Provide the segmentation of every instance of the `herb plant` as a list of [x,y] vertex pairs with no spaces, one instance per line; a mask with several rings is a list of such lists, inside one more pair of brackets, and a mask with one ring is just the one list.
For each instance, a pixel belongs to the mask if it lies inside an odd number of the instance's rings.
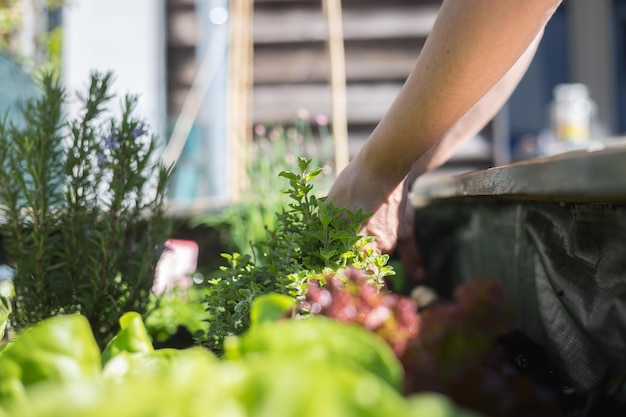
[[6,219],[2,229],[7,256],[14,269],[11,323],[17,329],[57,314],[80,313],[86,316],[101,346],[116,331],[118,319],[122,312],[131,310],[144,311],[147,305],[161,248],[169,233],[169,223],[164,210],[165,189],[171,170],[160,165],[155,155],[157,140],[143,121],[134,116],[136,98],[127,95],[122,101],[121,116],[116,117],[108,113],[106,107],[114,97],[109,92],[112,81],[112,74],[92,74],[88,91],[82,99],[82,110],[75,119],[66,121],[63,112],[66,94],[52,74],[42,76],[42,95],[26,102],[23,112],[26,123],[21,128],[4,119],[0,123],[0,215]]
[[376,334],[390,346],[398,358],[403,355],[409,343],[417,337],[421,322],[415,301],[407,297],[383,290],[369,281],[367,275],[354,267],[343,271],[332,271],[317,279],[310,279],[305,294],[305,298],[300,304],[300,308],[313,315],[322,315],[341,322],[356,324]]
[[[318,129],[314,130],[307,114],[300,114],[292,126],[268,126],[260,124],[255,126],[253,139],[248,150],[246,185],[237,200],[222,208],[218,212],[198,215],[191,220],[191,226],[206,225],[218,230],[227,252],[248,253],[253,245],[267,238],[266,230],[275,228],[276,214],[288,205],[289,197],[281,192],[284,187],[282,182],[275,181],[280,172],[292,170],[298,155],[309,158],[314,166],[323,166],[326,173],[332,172],[332,164],[326,161],[331,159],[332,142],[323,120],[317,120]],[[330,185],[331,176],[321,178],[316,185],[318,191],[327,189]],[[257,257],[256,262],[261,264],[264,259]]]
[[174,288],[159,295],[152,293],[148,308],[149,314],[144,318],[147,331],[156,345],[161,344],[176,336],[177,332],[185,331],[189,339],[189,344],[193,344],[193,336],[201,339],[205,338],[208,327],[209,316],[202,302],[207,291],[207,286],[195,283],[187,288]]
[[230,335],[239,334],[250,326],[249,316],[250,306],[255,298],[262,294],[275,293],[288,295],[302,301],[309,279],[317,278],[323,273],[352,267],[361,270],[374,285],[382,286],[385,277],[394,273],[393,269],[387,265],[388,255],[376,255],[367,245],[374,237],[362,237],[358,235],[359,228],[369,215],[360,210],[352,212],[314,195],[312,181],[322,172],[321,168],[310,169],[311,159],[300,157],[298,161],[299,173],[284,171],[279,175],[288,180],[290,187],[283,192],[289,196],[291,203],[279,213],[275,213],[275,228],[267,230],[267,238],[252,245],[252,254],[222,254],[228,264],[220,268],[220,273],[208,281],[210,291],[205,300],[211,321],[208,337],[204,343],[217,352],[221,352],[224,338]]

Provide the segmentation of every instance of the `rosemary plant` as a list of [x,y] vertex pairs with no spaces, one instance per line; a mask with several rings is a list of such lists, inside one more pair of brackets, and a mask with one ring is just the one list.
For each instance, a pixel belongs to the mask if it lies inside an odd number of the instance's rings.
[[155,267],[170,229],[170,222],[164,211],[165,190],[172,170],[162,166],[155,156],[157,140],[143,121],[134,116],[137,98],[129,96],[123,98],[121,116],[113,116],[106,108],[114,97],[110,92],[113,75],[96,73],[91,76],[89,89],[82,99],[82,110],[74,120],[66,121],[63,112],[66,95],[56,78],[50,74],[42,76],[42,96],[26,102],[23,112],[26,123],[21,128],[4,119],[0,123],[0,216],[6,218],[1,230],[7,255],[14,269],[11,325],[17,329],[57,314],[80,313],[87,317],[100,344],[105,343],[117,329],[117,321],[124,311],[145,311],[153,283]]

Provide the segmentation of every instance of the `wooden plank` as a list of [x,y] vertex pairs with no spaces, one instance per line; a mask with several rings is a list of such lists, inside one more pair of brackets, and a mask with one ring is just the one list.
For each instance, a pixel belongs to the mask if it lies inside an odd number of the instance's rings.
[[[329,56],[321,43],[295,48],[256,48],[254,59],[254,81],[259,84],[264,84],[322,82],[328,80],[329,74]],[[420,52],[422,43],[418,41],[402,42],[392,42],[372,43],[368,45],[346,45],[346,76],[349,81],[371,81],[404,80],[413,68],[416,59]]]
[[[320,0],[253,0],[257,8],[269,7],[274,6],[274,7],[283,5],[287,4],[291,5],[295,4],[310,5],[319,5]],[[368,4],[368,5],[380,3],[380,0],[343,0],[344,6],[352,4]],[[391,4],[409,4],[417,2],[422,2],[429,3],[429,0],[387,0],[384,2]],[[430,1],[431,4],[434,1]]]
[[[286,4],[319,5],[319,0],[253,0],[257,9],[263,8],[280,6]],[[385,4],[390,5],[394,5],[435,4],[440,4],[442,0],[385,0]],[[368,7],[380,5],[381,1],[379,0],[343,0],[342,2],[345,7],[363,6]]]
[[[438,5],[396,6],[388,7],[379,4],[378,7],[373,7],[358,9],[346,9],[343,16],[344,30],[344,36],[346,40],[359,40],[401,38],[423,38],[430,32],[438,11]],[[288,8],[271,10],[256,10],[254,18],[254,39],[257,44],[298,42],[309,41],[324,41],[327,36],[327,30],[321,10],[309,9]]]
[[[318,8],[321,0],[254,0],[255,8],[258,10],[271,10],[276,8],[293,7],[301,7]],[[400,6],[423,5],[440,5],[443,0],[385,0],[384,3],[387,6]],[[365,8],[378,7],[382,4],[381,0],[342,0],[342,2],[344,9],[357,8]],[[194,1],[192,0],[183,0],[186,1]]]
[[254,82],[257,84],[274,84],[308,82],[320,82],[328,80],[329,70],[329,60],[327,52],[322,42],[308,46],[304,46],[299,48],[255,48],[254,55]]
[[167,7],[173,8],[190,7],[195,7],[196,1],[197,0],[167,0]]
[[[331,110],[331,98],[329,84],[304,84],[296,85],[256,86],[253,93],[253,119],[255,123],[261,122],[268,123],[290,123],[294,121],[300,109],[306,109],[311,115],[322,114],[329,115]],[[350,84],[347,88],[347,99],[348,119],[351,124],[368,124],[377,123],[387,110],[398,93],[402,85],[401,83],[383,83],[379,84]]]
[[179,115],[186,97],[189,91],[189,86],[181,85],[169,85],[168,87],[167,114],[171,116],[175,116]]
[[253,121],[256,123],[292,123],[296,118],[300,110],[305,109],[312,114],[330,114],[330,86],[327,84],[319,85],[289,85],[267,86],[255,86],[253,92]]
[[195,47],[197,39],[197,22],[195,12],[195,10],[191,8],[183,8],[170,11],[166,24],[167,36],[167,43],[171,46],[176,46],[187,47],[191,46]]
[[539,158],[466,174],[455,177],[435,180],[430,183],[423,183],[414,190],[413,203],[417,206],[435,200],[478,197],[483,198],[498,198],[575,203],[626,203],[626,142],[622,141],[612,146],[596,151],[579,150],[549,157]]
[[423,42],[419,41],[413,41],[405,42],[395,41],[392,43],[378,43],[371,45],[361,45],[354,47],[350,47],[347,51],[347,60],[346,64],[348,81],[400,80],[404,81],[414,67],[417,57],[420,53]]
[[[491,162],[492,156],[490,145],[484,137],[478,135],[467,140],[450,158],[445,165],[437,170],[422,176],[415,184],[421,184],[421,178],[432,181],[436,178],[441,179],[445,177],[449,178],[453,175],[459,175],[467,173],[471,171],[475,171],[477,166],[482,166],[486,169],[492,166]],[[364,144],[374,127],[372,125],[370,129],[357,128],[350,130],[350,155],[354,156],[357,152]]]
[[189,86],[192,84],[196,71],[196,58],[195,49],[189,48],[169,48],[168,53],[168,69],[168,82],[172,85],[184,85]]

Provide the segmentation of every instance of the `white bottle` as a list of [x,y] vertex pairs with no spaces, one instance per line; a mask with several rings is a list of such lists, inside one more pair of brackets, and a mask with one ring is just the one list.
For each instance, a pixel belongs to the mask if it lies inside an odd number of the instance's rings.
[[557,84],[553,90],[554,98],[551,109],[551,120],[553,133],[556,141],[565,144],[577,145],[586,142],[590,139],[591,122],[593,113],[595,110],[595,105],[589,97],[588,90],[584,84],[577,83],[575,84]]

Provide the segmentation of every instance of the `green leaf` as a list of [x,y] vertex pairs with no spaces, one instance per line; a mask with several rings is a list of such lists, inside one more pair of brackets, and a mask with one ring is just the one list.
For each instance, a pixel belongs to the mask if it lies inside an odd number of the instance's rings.
[[272,322],[284,317],[295,307],[295,300],[291,297],[286,295],[274,293],[257,296],[254,300],[251,306],[250,315],[251,326],[255,326],[267,322]]
[[319,251],[320,254],[324,260],[329,260],[337,254],[337,250],[333,249],[323,250],[325,249],[320,248]]
[[99,349],[87,320],[84,316],[75,314],[71,315],[62,315],[43,320],[25,330],[21,333],[0,352],[0,404],[5,400],[20,400],[27,388],[43,382],[61,384],[91,379],[100,375],[101,369],[101,358]]
[[393,267],[391,266],[385,266],[381,268],[380,269],[378,274],[379,276],[379,278],[396,275],[396,273]]
[[388,261],[390,256],[387,254],[383,254],[375,256],[374,261],[375,266],[380,267],[382,267],[386,265]]
[[286,363],[297,358],[311,358],[321,363],[348,366],[373,373],[387,382],[393,387],[399,390],[401,386],[403,375],[402,367],[389,345],[373,333],[361,327],[320,316],[316,316],[299,320],[294,319],[262,324],[252,327],[240,337],[230,338],[225,345],[225,359],[244,358],[248,355],[256,356],[263,355],[278,355]]
[[102,359],[105,364],[113,357],[121,352],[150,352],[154,350],[152,343],[146,329],[142,318],[140,314],[136,312],[127,312],[119,319],[120,329],[118,333],[112,338],[105,348],[102,354]]
[[300,156],[299,158],[298,156],[298,166],[300,170],[300,171],[304,173],[309,166],[311,162],[311,159],[308,159]]
[[[290,180],[297,180],[298,178],[299,177],[295,174],[291,172],[287,171],[281,171],[279,174],[280,177],[282,177],[286,178]],[[292,191],[290,190],[285,190],[284,192],[288,193]]]
[[481,415],[472,411],[458,407],[450,398],[442,394],[431,392],[422,392],[424,393],[414,394],[408,397],[408,403],[413,411],[410,415],[436,417],[480,417]]
[[328,215],[324,214],[320,214],[319,218],[323,226],[326,227],[329,225],[332,220],[332,217]]
[[138,352],[134,353],[126,352],[121,352],[109,361],[103,368],[103,376],[105,380],[112,380],[120,384],[125,384],[129,382],[134,378],[154,378],[158,379],[169,372],[182,361],[192,359],[198,367],[205,366],[210,367],[217,363],[217,358],[208,350],[197,346],[186,349],[165,348],[156,350],[149,352]]
[[323,168],[317,168],[306,174],[305,177],[304,177],[306,181],[309,181],[313,179],[320,174],[323,170]]
[[343,230],[338,230],[334,231],[333,236],[333,238],[347,241],[354,240],[358,239],[358,237],[353,233]]

